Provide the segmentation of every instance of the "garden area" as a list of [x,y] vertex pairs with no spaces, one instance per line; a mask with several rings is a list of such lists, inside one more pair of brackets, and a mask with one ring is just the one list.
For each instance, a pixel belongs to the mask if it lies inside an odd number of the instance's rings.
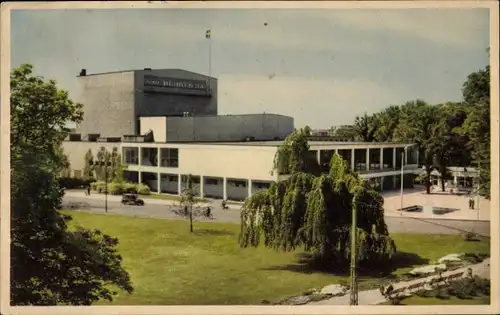
[[[282,252],[262,247],[241,249],[238,243],[240,224],[198,222],[193,234],[179,221],[62,211],[72,216],[71,227],[78,225],[91,229],[98,229],[107,234],[119,239],[118,251],[123,258],[123,265],[130,274],[135,290],[132,294],[119,292],[112,305],[217,305],[260,304],[265,300],[276,301],[315,288],[319,288],[331,284],[348,284],[350,274],[346,271],[317,271],[308,266],[304,259],[308,255],[298,250],[294,252]],[[489,253],[490,249],[489,241],[466,242],[459,235],[431,235],[391,234],[396,244],[398,252],[391,267],[383,273],[378,273],[363,271],[360,275],[360,290],[376,288],[380,283],[407,277],[407,273],[416,266],[428,264],[451,252],[474,253]],[[402,301],[402,303],[412,303],[422,297],[413,297]]]

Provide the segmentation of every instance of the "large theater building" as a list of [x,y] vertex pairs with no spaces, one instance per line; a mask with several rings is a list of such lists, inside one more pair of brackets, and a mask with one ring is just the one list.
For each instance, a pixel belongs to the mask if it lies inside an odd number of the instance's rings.
[[[276,114],[217,115],[217,80],[195,73],[177,69],[173,70],[143,70],[90,75],[80,76],[82,91],[80,102],[84,104],[85,117],[83,122],[64,144],[65,152],[69,157],[74,176],[82,176],[85,154],[90,148],[95,155],[102,146],[111,151],[114,146],[121,152],[123,162],[126,167],[125,175],[128,181],[147,184],[154,193],[179,194],[189,174],[193,177],[197,194],[204,197],[221,198],[229,200],[241,200],[283,178],[272,171],[274,157],[284,138],[294,130],[293,118]],[[334,153],[338,153],[362,178],[372,181],[379,191],[400,188],[403,168],[403,187],[412,187],[414,174],[418,173],[418,152],[412,144],[327,141],[313,139],[309,142],[311,152],[321,165],[327,165]]]

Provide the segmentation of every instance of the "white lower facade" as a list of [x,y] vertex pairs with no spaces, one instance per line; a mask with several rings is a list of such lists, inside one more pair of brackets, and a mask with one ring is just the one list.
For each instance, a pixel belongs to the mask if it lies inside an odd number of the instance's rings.
[[[268,188],[271,183],[286,178],[272,172],[277,146],[206,144],[127,143],[126,143],[121,143],[123,162],[126,166],[125,176],[128,181],[147,184],[153,193],[181,194],[186,183],[188,174],[192,177],[196,194],[201,197],[219,199],[240,201],[263,189]],[[402,155],[400,159],[396,159],[396,149],[400,150],[405,145],[395,144],[390,147],[373,146],[369,148],[370,144],[359,144],[355,147],[348,147],[344,144],[340,145],[329,144],[320,146],[311,145],[311,153],[315,154],[320,164],[334,153],[339,153],[345,157],[349,153],[349,165],[358,172],[363,179],[369,180],[380,190],[400,189],[402,178],[405,187],[412,187],[414,174],[419,172],[417,163],[408,163],[408,157]],[[354,158],[360,156],[359,150],[366,150],[361,155],[366,158],[362,163]],[[370,162],[370,158],[374,156],[373,150],[378,150],[376,154],[379,159]],[[384,161],[383,155],[385,151],[385,156],[390,156],[390,161]],[[403,162],[403,169],[400,162],[397,166],[398,161]]]

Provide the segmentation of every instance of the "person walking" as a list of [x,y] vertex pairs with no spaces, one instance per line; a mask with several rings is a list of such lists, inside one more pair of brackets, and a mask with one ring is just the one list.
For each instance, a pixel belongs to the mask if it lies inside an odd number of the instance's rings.
[[90,183],[87,187],[87,195],[89,195],[90,197],[91,192],[91,188]]

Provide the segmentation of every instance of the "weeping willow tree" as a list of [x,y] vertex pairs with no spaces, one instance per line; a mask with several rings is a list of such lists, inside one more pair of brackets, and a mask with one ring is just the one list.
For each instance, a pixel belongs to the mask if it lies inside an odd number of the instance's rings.
[[[266,190],[261,191],[246,199],[241,214],[241,230],[239,240],[241,247],[258,246],[263,239],[265,246],[276,250],[291,251],[300,248],[312,253],[315,261],[324,266],[347,266],[350,259],[350,243],[352,216],[352,208],[357,208],[358,263],[382,264],[390,260],[395,252],[395,245],[389,234],[384,220],[383,199],[368,183],[364,183],[357,174],[351,171],[344,160],[337,153],[331,159],[329,173],[321,174],[311,171],[315,169],[309,156],[309,147],[303,130],[297,130],[287,138],[276,154],[274,168],[280,174],[287,174],[291,176],[286,180],[274,183]],[[356,202],[353,206],[354,195]]]

